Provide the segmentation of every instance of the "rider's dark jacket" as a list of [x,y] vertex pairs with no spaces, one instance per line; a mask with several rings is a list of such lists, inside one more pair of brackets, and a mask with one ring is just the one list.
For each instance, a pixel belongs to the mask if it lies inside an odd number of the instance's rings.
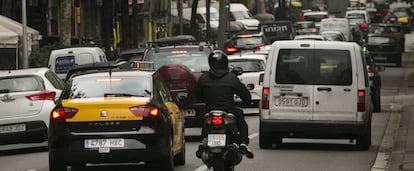
[[234,94],[238,95],[242,100],[243,103],[250,103],[251,99],[251,95],[249,91],[246,87],[234,74],[229,72],[228,69],[211,69],[207,72],[202,74],[197,83],[195,91],[196,96],[201,100],[206,103],[206,107],[207,111],[214,110],[222,110],[228,112],[233,112],[236,107],[234,100]]

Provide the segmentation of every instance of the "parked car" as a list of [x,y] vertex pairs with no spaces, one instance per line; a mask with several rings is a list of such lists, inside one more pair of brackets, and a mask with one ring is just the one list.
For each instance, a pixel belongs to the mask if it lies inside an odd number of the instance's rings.
[[55,102],[60,96],[65,83],[53,72],[47,68],[32,68],[30,69],[0,71],[0,109],[2,109],[0,112],[0,144],[28,143],[41,142],[47,141],[48,130],[50,113],[55,106]]
[[232,55],[228,56],[229,64],[230,68],[239,67],[244,71],[238,77],[241,81],[250,91],[251,97],[252,95],[252,100],[250,104],[242,105],[241,106],[243,109],[244,114],[258,114],[259,110],[259,102],[261,99],[261,94],[262,86],[259,82],[260,75],[263,74],[265,66],[266,60],[267,55],[253,54],[248,54],[244,55]]
[[271,148],[274,143],[277,147],[283,142],[283,138],[323,138],[356,139],[356,147],[361,150],[368,150],[371,144],[371,130],[372,112],[370,90],[365,59],[362,55],[362,48],[358,44],[351,42],[327,41],[312,41],[294,40],[292,41],[278,41],[272,44],[271,50],[272,54],[268,56],[263,79],[262,99],[260,105],[260,113],[259,144],[260,148]]
[[143,162],[153,170],[166,171],[172,171],[175,165],[184,165],[185,159],[184,119],[176,102],[170,94],[170,90],[158,72],[141,71],[118,68],[116,64],[107,63],[79,66],[71,70],[66,86],[56,106],[52,111],[50,115],[49,140],[49,167],[51,171],[60,171],[67,170],[67,165],[75,169],[84,169],[88,163],[98,164],[103,163],[136,163]]
[[206,112],[205,108],[205,104],[195,97],[194,92],[195,84],[203,72],[208,71],[210,68],[208,64],[208,55],[213,52],[213,47],[209,45],[173,45],[175,46],[155,47],[147,48],[142,61],[153,62],[155,70],[158,70],[166,82],[168,87],[171,91],[173,98],[183,97],[185,96],[187,100],[180,105],[181,112],[185,117],[185,127],[191,128],[192,127],[201,127],[203,122],[203,117]]
[[371,94],[373,106],[373,112],[381,112],[381,87],[382,87],[380,71],[381,72],[385,70],[385,67],[381,65],[376,65],[372,57],[369,53],[365,53],[365,57],[367,62],[367,68],[369,81],[371,89]]
[[386,63],[392,63],[396,65],[397,67],[401,67],[402,63],[402,56],[403,48],[398,42],[396,38],[391,34],[370,34],[367,41],[366,46],[368,52],[373,58],[375,62]]

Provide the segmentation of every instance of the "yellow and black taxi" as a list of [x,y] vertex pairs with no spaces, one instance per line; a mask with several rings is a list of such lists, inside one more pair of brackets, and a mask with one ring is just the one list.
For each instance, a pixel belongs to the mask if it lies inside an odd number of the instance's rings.
[[51,171],[57,171],[66,170],[68,165],[72,168],[84,168],[88,164],[113,163],[134,163],[144,162],[146,166],[150,166],[152,170],[169,171],[174,169],[174,165],[185,165],[184,117],[179,113],[179,108],[171,96],[168,88],[158,72],[152,72],[124,69],[115,65],[103,63],[98,66],[80,66],[72,70],[66,80],[66,85],[56,107],[51,111],[49,133],[49,167]]

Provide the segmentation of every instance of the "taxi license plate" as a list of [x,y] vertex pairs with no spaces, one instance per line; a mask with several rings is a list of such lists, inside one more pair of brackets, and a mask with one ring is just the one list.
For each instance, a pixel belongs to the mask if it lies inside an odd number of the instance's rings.
[[225,146],[226,144],[226,134],[208,134],[208,141],[207,145],[210,147],[216,147]]
[[277,100],[276,98],[275,105],[278,106],[283,106],[300,107],[304,107],[308,106],[308,99],[304,98],[278,98]]
[[122,138],[119,138],[115,139],[86,139],[84,142],[84,147],[87,148],[102,148],[119,147],[124,147],[124,139]]
[[195,109],[182,109],[180,110],[183,115],[186,116],[195,116],[196,114],[196,113]]
[[23,132],[26,131],[26,125],[24,124],[16,124],[12,125],[0,126],[0,134],[5,133]]

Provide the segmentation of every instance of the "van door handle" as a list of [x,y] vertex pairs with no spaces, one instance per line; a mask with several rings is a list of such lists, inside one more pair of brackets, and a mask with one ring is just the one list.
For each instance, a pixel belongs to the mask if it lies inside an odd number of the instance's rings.
[[325,91],[330,92],[332,89],[329,87],[319,87],[318,86],[317,91]]

